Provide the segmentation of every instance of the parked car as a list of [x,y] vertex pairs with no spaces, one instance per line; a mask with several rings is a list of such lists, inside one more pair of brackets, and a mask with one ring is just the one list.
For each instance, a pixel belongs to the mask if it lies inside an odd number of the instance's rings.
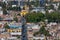
[[30,11],[33,12],[37,12],[35,13],[40,12],[45,13],[45,11],[44,7],[35,7]]

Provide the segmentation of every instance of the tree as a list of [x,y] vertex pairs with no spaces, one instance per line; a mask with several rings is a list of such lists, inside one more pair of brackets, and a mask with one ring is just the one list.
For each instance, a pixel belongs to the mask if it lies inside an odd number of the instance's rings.
[[45,8],[50,9],[54,9],[54,6],[52,5],[48,6]]
[[2,5],[3,14],[7,14],[7,12],[6,3],[4,2],[2,2],[1,7]]
[[19,14],[21,13],[17,14],[17,16],[22,16]]
[[12,10],[17,11],[21,11],[21,7],[11,7],[11,6],[6,9],[8,10]]
[[10,28],[7,23],[6,23],[4,27],[7,29],[9,29]]
[[44,28],[46,27],[42,26],[39,30],[40,31],[36,32],[33,34],[34,36],[40,34],[41,35],[42,34],[46,36],[46,37],[49,36],[50,36],[49,31]]
[[36,7],[40,6],[40,2],[37,0],[36,0],[34,6],[36,6]]
[[8,10],[3,10],[3,14],[8,14],[7,11]]
[[58,7],[58,10],[60,10],[60,4]]
[[45,36],[49,36],[49,31],[46,30],[44,26],[42,26],[39,31],[40,34],[44,34]]
[[34,5],[36,7],[40,6],[39,0],[35,0],[37,1],[32,1],[31,0],[30,5]]
[[31,1],[30,4],[33,5],[36,3],[33,1]]
[[7,10],[12,10],[12,9],[11,5],[10,7],[7,7]]
[[48,19],[48,22],[60,22],[60,13],[58,12],[52,12],[50,13],[46,12],[46,14],[40,13],[29,13],[25,15],[27,22],[34,22],[34,23],[38,22],[43,21],[46,19]]
[[20,37],[18,34],[17,38],[19,39]]
[[36,32],[33,34],[34,36],[39,34],[39,32]]
[[42,13],[29,13],[25,15],[25,17],[27,21],[28,22],[32,22],[36,23],[37,22],[44,21],[45,17],[46,16]]
[[47,18],[49,22],[56,22],[60,21],[60,13],[58,12],[53,12],[51,13],[46,13],[46,18]]
[[14,17],[14,21],[18,22],[18,18],[16,17]]

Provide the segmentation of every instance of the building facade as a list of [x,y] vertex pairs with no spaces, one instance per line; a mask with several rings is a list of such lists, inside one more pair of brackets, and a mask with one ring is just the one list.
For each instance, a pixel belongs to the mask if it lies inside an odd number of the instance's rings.
[[53,2],[60,2],[60,0],[53,0]]

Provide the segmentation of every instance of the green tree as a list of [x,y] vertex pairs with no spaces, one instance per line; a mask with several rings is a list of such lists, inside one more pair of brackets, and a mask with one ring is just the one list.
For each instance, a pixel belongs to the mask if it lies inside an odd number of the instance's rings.
[[39,32],[36,32],[32,35],[34,36],[39,34]]
[[8,7],[7,10],[12,10],[17,11],[21,11],[21,8],[19,7]]
[[20,37],[21,36],[17,36],[18,40]]
[[4,2],[2,2],[1,7],[2,5],[3,14],[7,14],[7,12],[6,3]]
[[47,18],[49,22],[58,22],[60,19],[60,13],[58,12],[53,12],[51,13],[46,13],[46,18]]
[[9,29],[10,28],[7,23],[6,23],[4,27],[7,29]]
[[34,6],[36,6],[36,7],[40,6],[39,0],[36,0]]
[[7,14],[7,10],[3,10],[3,14]]
[[55,6],[51,5],[45,8],[49,9],[54,9],[54,7]]
[[27,22],[35,22],[33,23],[37,22],[44,21],[45,17],[46,16],[42,13],[29,13],[25,15]]
[[11,5],[10,7],[7,7],[7,10],[12,10],[12,9]]
[[58,10],[60,10],[60,6],[59,4]]
[[31,1],[30,4],[33,5],[36,3],[33,1]]
[[16,17],[14,17],[14,21],[18,22],[18,18]]
[[45,36],[49,36],[49,31],[46,30],[44,26],[42,26],[39,31],[40,34],[44,34]]
[[31,0],[30,5],[35,5],[33,6],[38,7],[40,5],[39,0],[35,0],[37,1],[32,1]]
[[46,36],[50,36],[49,31],[44,28],[46,27],[42,26],[38,32],[36,32],[33,34],[34,36],[40,34],[44,34]]

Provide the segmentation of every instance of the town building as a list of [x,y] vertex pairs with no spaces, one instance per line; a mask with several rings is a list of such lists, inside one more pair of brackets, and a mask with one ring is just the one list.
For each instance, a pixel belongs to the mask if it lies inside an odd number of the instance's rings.
[[53,0],[53,2],[60,2],[60,0]]

